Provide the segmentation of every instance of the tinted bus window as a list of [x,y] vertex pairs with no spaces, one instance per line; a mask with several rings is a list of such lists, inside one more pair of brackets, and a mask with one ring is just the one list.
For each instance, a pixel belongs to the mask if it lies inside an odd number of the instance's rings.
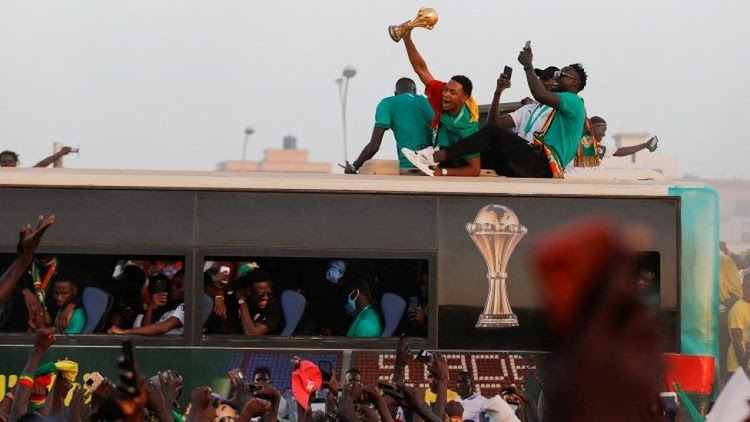
[[204,299],[213,302],[213,309],[204,326],[204,334],[242,335],[251,336],[276,335],[370,337],[393,336],[427,337],[428,325],[429,278],[427,260],[405,259],[352,259],[339,257],[317,258],[282,257],[255,257],[249,258],[209,257],[204,266]]

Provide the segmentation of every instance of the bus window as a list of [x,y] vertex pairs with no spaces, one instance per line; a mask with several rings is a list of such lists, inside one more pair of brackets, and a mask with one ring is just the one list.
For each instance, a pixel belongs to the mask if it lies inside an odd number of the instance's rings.
[[[172,256],[131,256],[84,254],[37,254],[29,268],[19,278],[8,300],[0,312],[0,332],[22,333],[46,326],[55,326],[60,334],[86,334],[181,335],[183,330],[184,312],[184,285],[183,258]],[[15,254],[0,255],[0,271],[5,271],[15,259]],[[149,327],[170,319],[175,316],[169,323],[156,327]]]
[[209,335],[245,335],[249,336],[272,335],[370,337],[392,336],[427,337],[429,288],[428,261],[416,259],[354,259],[333,256],[328,258],[284,257],[252,257],[248,258],[208,257],[204,267],[204,299],[213,301],[213,309],[204,326],[203,333]]

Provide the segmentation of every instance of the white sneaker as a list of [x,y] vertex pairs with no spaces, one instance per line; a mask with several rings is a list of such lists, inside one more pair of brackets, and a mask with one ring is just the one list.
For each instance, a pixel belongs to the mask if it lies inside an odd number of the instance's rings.
[[658,138],[657,136],[653,136],[649,141],[647,148],[650,152],[654,152],[657,148],[658,144]]
[[402,148],[401,151],[403,154],[414,166],[427,175],[433,177],[435,172],[429,166],[436,166],[436,164],[432,158],[433,148],[429,147],[416,152],[407,148]]

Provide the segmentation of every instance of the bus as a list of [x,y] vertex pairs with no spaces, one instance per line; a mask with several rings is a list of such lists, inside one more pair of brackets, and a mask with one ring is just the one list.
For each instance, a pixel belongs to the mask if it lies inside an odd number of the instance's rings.
[[[253,262],[275,273],[276,290],[293,290],[309,293],[336,286],[325,278],[325,267],[333,260],[341,260],[377,273],[378,290],[373,295],[374,306],[382,306],[382,294],[391,293],[402,298],[406,308],[423,306],[425,325],[407,338],[412,349],[439,349],[445,352],[451,371],[469,371],[481,393],[488,398],[507,385],[523,386],[527,391],[539,392],[534,381],[549,345],[542,322],[538,287],[530,264],[535,243],[552,230],[594,214],[610,216],[625,228],[650,232],[649,244],[639,254],[639,264],[653,283],[653,305],[664,321],[662,329],[671,352],[718,357],[718,198],[715,190],[702,184],[659,180],[554,180],[495,178],[445,178],[317,174],[5,168],[0,176],[0,253],[7,262],[15,253],[18,227],[40,215],[56,214],[56,222],[46,234],[37,253],[75,261],[91,269],[93,285],[118,283],[112,273],[119,262],[169,263],[185,271],[185,322],[182,334],[136,338],[138,362],[145,376],[169,368],[184,375],[186,392],[199,385],[210,385],[219,391],[227,386],[226,372],[238,367],[249,376],[255,366],[271,367],[273,384],[287,390],[291,358],[296,355],[315,361],[328,361],[338,373],[357,366],[372,384],[392,371],[399,331],[388,337],[352,338],[336,327],[304,334],[251,336],[212,333],[205,330],[205,269],[213,262],[238,264]],[[116,380],[116,359],[122,337],[106,333],[106,323],[90,334],[60,335],[48,358],[68,357],[80,363],[82,375],[96,370]],[[493,215],[515,228],[514,248],[505,248],[503,287],[488,280],[488,264],[471,235],[485,226]],[[14,386],[34,338],[31,333],[0,333],[0,394]],[[314,300],[338,304],[324,309],[333,312],[333,324],[347,322],[340,291]],[[418,387],[427,386],[426,369],[416,361],[407,372],[407,382]],[[421,293],[419,304],[411,303]]]

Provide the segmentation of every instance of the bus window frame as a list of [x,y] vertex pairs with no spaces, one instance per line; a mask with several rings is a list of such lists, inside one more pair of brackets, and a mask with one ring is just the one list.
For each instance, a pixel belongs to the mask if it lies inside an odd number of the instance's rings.
[[[70,245],[42,244],[37,250],[36,255],[42,254],[97,255],[121,255],[129,258],[152,257],[182,257],[187,281],[189,279],[194,260],[194,247],[158,246],[122,246],[112,245],[82,246]],[[57,333],[54,344],[62,346],[116,346],[120,345],[125,336],[108,334],[80,334],[66,335]],[[169,335],[151,336],[134,336],[135,340],[139,345],[159,347],[173,347],[190,345],[195,342],[191,337],[191,330],[184,329],[182,336]],[[10,333],[0,332],[0,345],[34,345],[34,333]],[[193,289],[185,289],[185,313],[187,319],[193,312],[195,302]],[[12,255],[16,253],[15,247],[6,246],[0,246],[0,254]],[[186,319],[186,327],[190,324]]]
[[[195,262],[202,268],[205,261],[229,260],[240,260],[244,257],[312,258],[373,259],[383,259],[426,260],[428,267],[428,321],[437,322],[438,310],[437,251],[383,249],[310,249],[288,248],[214,247],[198,247],[196,251]],[[199,340],[193,345],[209,347],[278,348],[299,348],[300,341],[315,341],[305,348],[323,348],[339,350],[356,348],[365,350],[394,349],[398,342],[399,336],[387,338],[351,338],[344,336],[264,336],[252,337],[241,335],[223,335],[219,334],[203,335],[200,327],[192,324],[191,332]],[[437,348],[438,323],[428,323],[428,338],[409,337],[411,348]],[[198,287],[193,287],[192,297],[196,299],[202,291],[202,284]]]

